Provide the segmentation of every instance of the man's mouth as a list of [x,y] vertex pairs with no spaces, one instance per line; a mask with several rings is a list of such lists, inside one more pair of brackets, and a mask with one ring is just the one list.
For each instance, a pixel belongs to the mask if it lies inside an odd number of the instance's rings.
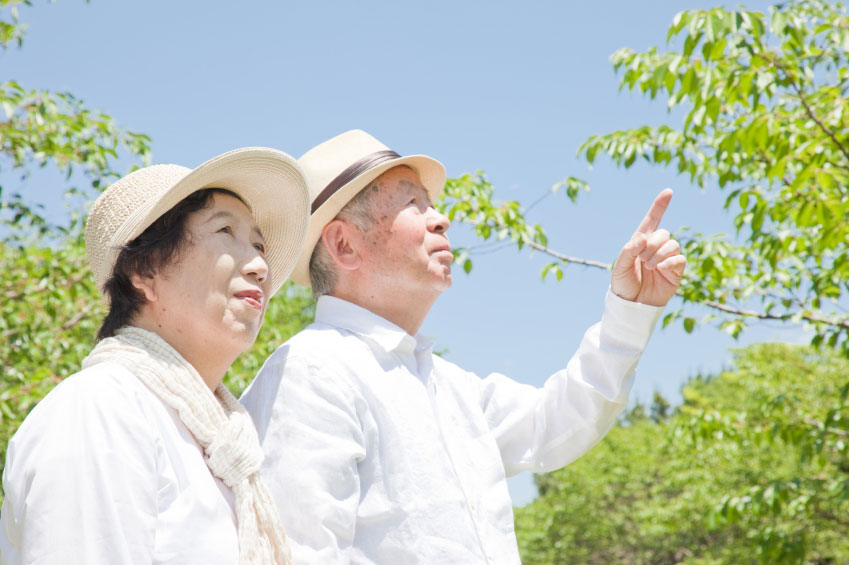
[[445,254],[450,255],[452,258],[452,262],[453,260],[453,255],[451,252],[450,246],[443,246],[445,247],[441,247],[434,249],[431,253],[432,255]]

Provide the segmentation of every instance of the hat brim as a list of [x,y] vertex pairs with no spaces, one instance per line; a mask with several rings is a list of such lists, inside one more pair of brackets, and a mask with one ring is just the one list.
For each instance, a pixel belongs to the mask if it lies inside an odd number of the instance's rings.
[[311,288],[309,264],[314,250],[326,225],[335,218],[344,206],[358,193],[383,173],[395,167],[405,165],[410,167],[417,173],[422,184],[428,192],[431,201],[435,201],[442,194],[446,179],[445,167],[438,161],[425,155],[410,155],[384,162],[350,181],[341,187],[331,196],[312,214],[300,256],[291,274],[291,279],[298,284]]
[[[116,233],[114,240],[128,242],[138,236],[155,221],[189,195],[199,190],[211,188],[226,189],[238,195],[249,208],[265,240],[267,252],[265,256],[270,276],[269,291],[271,296],[282,286],[294,267],[302,247],[309,220],[309,196],[304,176],[295,159],[283,152],[268,148],[250,147],[233,150],[213,158],[193,170],[154,201],[136,210]],[[108,259],[108,264],[114,265],[119,249],[110,249],[115,256]]]

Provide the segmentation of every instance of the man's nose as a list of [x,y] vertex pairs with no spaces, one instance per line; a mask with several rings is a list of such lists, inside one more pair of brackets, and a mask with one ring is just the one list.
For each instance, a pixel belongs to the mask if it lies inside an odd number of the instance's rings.
[[429,217],[428,218],[428,230],[438,233],[444,233],[450,228],[450,221],[447,216],[439,211],[435,207],[430,207],[428,210]]

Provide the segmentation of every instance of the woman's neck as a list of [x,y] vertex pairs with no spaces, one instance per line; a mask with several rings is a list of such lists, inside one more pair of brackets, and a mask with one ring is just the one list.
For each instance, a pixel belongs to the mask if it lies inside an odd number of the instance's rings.
[[140,313],[132,322],[132,325],[156,334],[164,340],[172,347],[189,363],[193,366],[210,390],[214,392],[221,382],[227,371],[238,356],[238,352],[234,354],[229,355],[214,344],[199,343],[191,333],[179,329],[167,327],[157,323],[144,313]]

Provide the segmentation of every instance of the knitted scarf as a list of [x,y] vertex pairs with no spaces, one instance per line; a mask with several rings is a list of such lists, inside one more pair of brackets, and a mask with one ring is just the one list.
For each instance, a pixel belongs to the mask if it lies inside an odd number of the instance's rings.
[[212,473],[234,492],[238,529],[240,565],[290,564],[290,554],[284,531],[280,523],[276,507],[259,473],[263,456],[254,426],[246,411],[224,385],[220,384],[213,394],[192,365],[157,334],[130,326],[119,329],[116,336],[100,341],[83,363],[83,368],[102,362],[119,362],[136,376],[168,406],[176,410],[181,420],[203,449],[205,462]]

